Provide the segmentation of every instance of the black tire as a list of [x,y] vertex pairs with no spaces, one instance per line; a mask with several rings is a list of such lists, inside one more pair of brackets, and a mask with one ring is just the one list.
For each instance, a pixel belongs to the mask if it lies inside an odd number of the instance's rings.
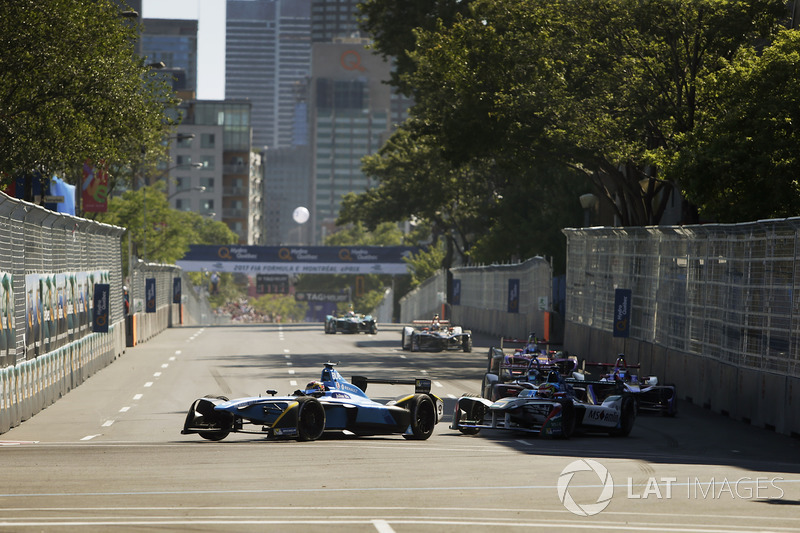
[[316,398],[311,397],[299,399],[297,426],[297,440],[303,442],[316,440],[322,436],[325,426],[325,412],[323,406]]
[[[478,424],[482,423],[486,412],[486,406],[479,402],[472,402],[470,413],[466,414],[468,420]],[[462,434],[469,435],[475,435],[480,432],[480,428],[459,428],[459,430]]]
[[[224,439],[230,434],[233,424],[233,418],[230,413],[223,411],[218,411],[210,410],[201,414],[208,421],[219,427],[219,431],[200,432],[198,433],[203,439],[211,441],[220,441]],[[225,401],[229,401],[229,398],[222,396],[206,395],[205,398],[218,399]]]
[[561,438],[567,439],[571,437],[574,433],[577,423],[575,409],[574,405],[571,400],[564,400],[560,402],[562,407],[561,423],[562,431]]
[[414,352],[419,352],[420,350],[418,335],[412,333],[411,340],[411,351]]
[[417,394],[409,401],[409,410],[411,414],[411,419],[410,423],[412,435],[403,435],[407,438],[417,440],[427,440],[433,433],[436,422],[436,410],[433,402],[429,396],[424,394]]
[[377,326],[375,323],[371,323],[369,329],[369,334],[373,335],[377,334]]
[[[670,410],[665,409],[661,411],[662,416],[667,417],[676,417],[678,410],[678,400],[674,383],[666,385],[673,388],[671,389],[664,389],[662,392],[662,397],[667,395],[668,393],[672,395],[672,402],[673,408]],[[661,403],[666,403],[669,398],[663,398]]]
[[463,342],[462,341],[463,352],[467,352],[468,353],[472,351],[472,342],[471,335],[467,335],[466,337],[465,335]]
[[336,323],[334,320],[331,324],[329,329],[330,329],[329,333],[334,334],[335,334],[337,330]]
[[635,421],[636,413],[636,408],[634,399],[628,395],[623,395],[619,426],[609,431],[609,435],[616,437],[624,437],[629,435],[632,430]]
[[406,334],[405,327],[401,332],[401,349],[405,351],[407,349],[406,346]]

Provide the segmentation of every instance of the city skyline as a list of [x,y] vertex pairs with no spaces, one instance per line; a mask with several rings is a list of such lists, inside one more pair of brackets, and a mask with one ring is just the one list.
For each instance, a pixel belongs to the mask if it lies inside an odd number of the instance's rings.
[[142,0],[142,18],[198,20],[198,53],[197,98],[207,100],[225,100],[225,40],[226,2],[222,0],[170,0],[166,3],[162,0]]

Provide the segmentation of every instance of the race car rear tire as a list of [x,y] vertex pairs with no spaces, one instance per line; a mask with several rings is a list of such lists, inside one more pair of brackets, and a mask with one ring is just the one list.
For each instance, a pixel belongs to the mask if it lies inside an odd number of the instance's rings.
[[471,335],[466,335],[468,336],[465,336],[462,344],[463,348],[463,352],[467,352],[468,353],[472,351],[472,342]]
[[562,407],[561,421],[562,433],[561,438],[568,439],[573,435],[577,423],[575,409],[574,405],[571,400],[565,400],[560,402]]
[[622,401],[619,426],[609,431],[610,436],[621,437],[628,436],[632,430],[636,415],[636,407],[634,399],[628,395],[622,397]]
[[411,435],[404,435],[405,438],[417,440],[427,440],[433,433],[436,422],[436,409],[433,402],[429,396],[425,394],[417,394],[409,401],[409,409],[411,416],[410,426],[412,433]]
[[299,399],[297,426],[297,440],[303,442],[316,440],[322,436],[325,426],[325,412],[321,403],[316,398],[311,397]]
[[420,345],[418,337],[419,336],[413,333],[412,332],[411,341],[411,351],[414,352],[419,352],[420,350]]
[[369,334],[373,335],[377,334],[377,327],[375,323],[371,323],[369,327]]

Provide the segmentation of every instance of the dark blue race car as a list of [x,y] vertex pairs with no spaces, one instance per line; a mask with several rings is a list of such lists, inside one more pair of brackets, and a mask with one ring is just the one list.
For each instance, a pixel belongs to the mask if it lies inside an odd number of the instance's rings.
[[[325,363],[320,380],[309,383],[304,390],[298,390],[289,396],[278,397],[273,389],[266,391],[268,396],[230,400],[221,396],[207,396],[194,401],[186,417],[182,434],[198,434],[205,439],[215,441],[222,440],[232,432],[267,434],[267,438],[293,438],[299,441],[314,441],[325,432],[349,432],[356,435],[377,435],[400,434],[409,439],[425,440],[430,437],[443,411],[443,401],[430,392],[431,384],[430,379],[402,380],[378,380],[357,376],[349,383],[333,367],[333,363]],[[384,404],[371,400],[365,393],[368,382],[394,384],[415,384],[415,392]]]

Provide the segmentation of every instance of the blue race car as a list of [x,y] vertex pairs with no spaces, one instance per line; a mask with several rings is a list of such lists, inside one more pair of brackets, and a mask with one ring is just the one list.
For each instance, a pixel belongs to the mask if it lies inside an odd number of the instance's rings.
[[[304,390],[298,390],[287,396],[278,397],[275,390],[266,390],[268,396],[253,397],[230,400],[221,396],[208,396],[194,400],[186,417],[182,434],[198,434],[206,440],[220,441],[233,432],[266,434],[267,438],[293,438],[299,441],[312,441],[321,437],[324,432],[349,432],[356,435],[377,435],[400,434],[409,439],[424,440],[430,437],[443,411],[443,401],[430,392],[431,384],[430,379],[402,380],[376,380],[357,375],[348,383],[334,367],[334,363],[325,363],[320,380],[310,382]],[[368,382],[392,384],[415,384],[415,392],[384,404],[371,400],[365,393]]]

